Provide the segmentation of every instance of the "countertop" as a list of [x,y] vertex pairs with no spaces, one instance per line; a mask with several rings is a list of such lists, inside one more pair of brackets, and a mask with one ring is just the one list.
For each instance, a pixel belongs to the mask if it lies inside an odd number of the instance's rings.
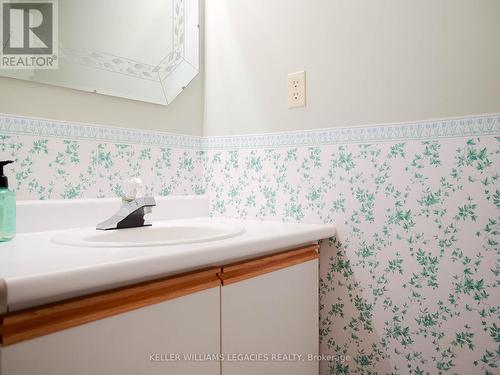
[[333,236],[336,232],[332,224],[302,224],[271,221],[243,220],[200,217],[170,221],[174,223],[223,223],[241,226],[245,229],[245,233],[235,237],[216,241],[166,246],[148,247],[102,248],[79,247],[55,244],[51,239],[57,231],[48,231],[18,234],[14,240],[0,244],[0,304],[12,311],[100,291],[138,282],[212,266],[219,266],[237,261],[269,254]]

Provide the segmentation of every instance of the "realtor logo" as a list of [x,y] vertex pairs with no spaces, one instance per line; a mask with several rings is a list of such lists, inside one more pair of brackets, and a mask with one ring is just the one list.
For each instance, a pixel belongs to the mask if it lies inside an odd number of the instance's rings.
[[0,64],[0,69],[57,69],[58,40],[57,35],[57,4],[55,0],[37,1],[23,1],[1,0],[1,39],[2,45]]

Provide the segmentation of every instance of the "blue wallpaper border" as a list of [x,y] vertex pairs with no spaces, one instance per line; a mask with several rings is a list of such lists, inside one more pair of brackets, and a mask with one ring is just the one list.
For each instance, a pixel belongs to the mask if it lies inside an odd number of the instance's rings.
[[446,119],[419,121],[402,123],[348,127],[331,128],[312,130],[251,135],[217,136],[208,137],[203,139],[205,148],[210,149],[255,148],[267,148],[316,145],[388,142],[410,140],[419,140],[475,136],[500,134],[500,114],[488,114]]
[[82,140],[132,144],[140,144],[165,147],[193,149],[203,149],[203,137],[163,132],[95,125],[72,122],[66,122],[0,114],[0,134],[19,134],[42,137],[49,137],[69,139],[78,139]]
[[22,134],[43,137],[51,137],[122,143],[142,144],[166,147],[205,150],[213,149],[266,148],[337,144],[390,142],[395,141],[462,137],[500,134],[500,114],[489,114],[443,119],[379,125],[330,128],[312,130],[259,134],[203,137],[134,129],[121,128],[69,122],[65,122],[9,115],[0,114],[0,134]]

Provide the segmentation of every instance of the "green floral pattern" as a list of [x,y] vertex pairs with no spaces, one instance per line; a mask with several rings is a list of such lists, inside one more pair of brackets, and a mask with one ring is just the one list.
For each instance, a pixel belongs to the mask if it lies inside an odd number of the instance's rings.
[[122,185],[131,177],[140,177],[145,183],[147,193],[157,195],[184,194],[201,194],[205,192],[202,174],[206,151],[149,145],[133,144],[107,143],[99,141],[63,139],[53,137],[41,138],[29,135],[8,135],[0,135],[0,153],[4,159],[12,158],[16,162],[6,172],[9,177],[10,186],[17,192],[18,199],[55,199],[88,198],[122,196]]
[[486,136],[479,138],[453,138],[436,141],[415,141],[369,144],[325,145],[312,147],[238,149],[208,152],[205,174],[213,215],[315,223],[332,223],[337,229],[336,237],[322,243],[320,265],[320,332],[322,353],[334,355],[338,359],[321,363],[321,374],[499,374],[500,334],[500,137]]
[[[235,141],[247,145],[254,141],[249,137],[194,139],[167,135],[142,137],[145,142],[125,143],[102,139],[63,138],[31,134],[31,127],[21,122],[13,123],[26,133],[17,134],[4,122],[9,131],[0,136],[1,158],[13,158],[17,164],[7,173],[19,199],[87,198],[120,196],[124,179],[137,175],[143,178],[149,193],[156,195],[181,194],[210,194],[211,215],[315,223],[333,223],[338,235],[322,242],[320,265],[320,325],[321,353],[334,355],[336,360],[321,363],[321,374],[500,374],[500,150],[500,136],[491,135],[498,121],[469,120],[472,134],[478,123],[485,126],[485,134],[445,138],[446,126],[438,122],[441,136],[433,140],[401,140],[402,129],[396,140],[383,142],[276,146],[231,146]],[[276,143],[299,139],[303,134],[275,136]],[[322,134],[304,133],[305,140],[314,139]],[[155,141],[183,143],[176,146],[168,143],[163,147]],[[264,137],[255,137],[256,142],[266,141]],[[414,127],[433,131],[434,127]],[[224,144],[221,150],[212,145]]]

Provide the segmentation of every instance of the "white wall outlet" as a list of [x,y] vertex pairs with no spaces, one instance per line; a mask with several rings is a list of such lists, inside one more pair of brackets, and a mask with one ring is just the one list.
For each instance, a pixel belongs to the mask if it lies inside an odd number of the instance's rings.
[[301,72],[292,73],[288,75],[288,108],[306,107],[306,82],[305,71],[299,71]]

